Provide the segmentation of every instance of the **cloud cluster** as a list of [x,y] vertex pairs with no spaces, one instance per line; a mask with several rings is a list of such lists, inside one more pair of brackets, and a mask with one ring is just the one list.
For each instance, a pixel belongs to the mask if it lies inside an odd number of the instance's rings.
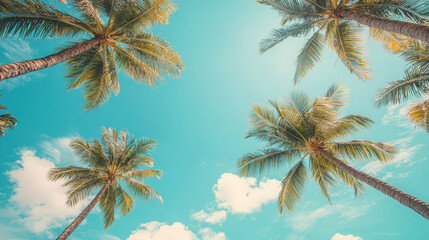
[[218,207],[229,210],[233,214],[238,214],[236,213],[247,214],[259,210],[261,206],[276,199],[281,188],[280,185],[280,181],[273,179],[263,179],[258,186],[256,178],[248,177],[242,177],[229,173],[223,173],[213,189]]
[[155,221],[152,222],[141,224],[137,230],[133,231],[131,235],[126,240],[169,240],[173,239],[178,240],[225,240],[226,238],[223,232],[218,233],[209,228],[202,228],[199,232],[200,238],[187,227],[183,224],[179,222],[175,222],[169,226],[168,224]]
[[341,235],[340,233],[336,233],[331,239],[332,240],[361,240],[363,239],[357,236],[353,236],[352,234],[346,235]]
[[73,207],[66,206],[66,190],[63,186],[63,181],[54,182],[48,181],[47,174],[50,169],[55,167],[54,163],[44,158],[37,157],[35,151],[29,150],[22,150],[20,159],[16,162],[20,167],[7,172],[9,179],[14,185],[14,189],[11,197],[9,201],[13,209],[20,217],[19,221],[22,221],[29,230],[35,233],[41,233],[53,228],[62,226],[79,214],[86,202],[81,202]]

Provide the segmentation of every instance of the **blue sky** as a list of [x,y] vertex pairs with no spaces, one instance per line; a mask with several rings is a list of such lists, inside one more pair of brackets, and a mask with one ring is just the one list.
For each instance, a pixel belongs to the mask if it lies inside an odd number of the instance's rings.
[[[279,26],[280,18],[274,11],[251,0],[218,1],[212,0],[199,1],[179,0],[177,13],[172,14],[169,25],[157,26],[154,31],[162,34],[181,55],[186,67],[179,79],[166,79],[163,85],[153,89],[130,79],[123,73],[120,77],[121,90],[96,112],[87,112],[82,109],[83,102],[80,90],[66,92],[64,64],[14,79],[7,80],[0,85],[3,91],[0,103],[18,118],[19,124],[0,139],[1,167],[0,184],[0,236],[6,239],[40,239],[55,238],[80,211],[85,203],[73,208],[65,207],[64,187],[46,181],[46,171],[51,167],[79,164],[68,147],[69,140],[76,136],[87,139],[99,138],[103,126],[128,131],[138,137],[150,137],[159,143],[154,153],[155,167],[164,170],[164,177],[146,182],[162,195],[164,204],[152,200],[147,204],[140,201],[127,217],[118,217],[112,228],[103,231],[102,216],[95,209],[69,239],[147,239],[151,240],[170,239],[186,240],[191,239],[213,240],[232,239],[328,239],[339,240],[428,239],[429,229],[425,219],[397,202],[368,187],[365,195],[355,198],[350,189],[341,185],[332,190],[332,204],[328,203],[314,183],[309,181],[301,203],[294,214],[279,215],[275,204],[279,181],[288,169],[282,169],[258,178],[239,178],[235,165],[242,154],[256,150],[264,145],[253,140],[244,140],[248,125],[248,115],[252,104],[288,96],[294,89],[291,80],[294,74],[296,53],[303,43],[303,39],[290,39],[263,55],[257,52],[258,42]],[[368,39],[367,44],[370,49],[369,59],[373,67],[373,80],[364,83],[352,76],[329,49],[325,49],[322,61],[296,89],[306,91],[315,97],[325,92],[331,83],[341,83],[350,89],[349,104],[344,114],[363,114],[374,120],[376,126],[353,137],[355,138],[390,142],[399,147],[400,152],[392,164],[384,165],[373,162],[354,162],[353,166],[382,179],[406,192],[429,202],[427,187],[428,176],[424,170],[429,168],[426,133],[412,127],[403,116],[405,105],[377,108],[373,104],[375,92],[389,81],[400,79],[405,63],[396,56],[389,55],[378,45]],[[51,53],[68,39],[33,40],[0,39],[0,64],[45,56]]]

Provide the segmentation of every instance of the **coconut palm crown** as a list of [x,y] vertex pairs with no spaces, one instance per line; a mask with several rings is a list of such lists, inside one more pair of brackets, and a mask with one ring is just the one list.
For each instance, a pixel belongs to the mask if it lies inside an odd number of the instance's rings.
[[102,139],[101,143],[94,138],[91,143],[77,138],[72,141],[71,146],[74,152],[86,167],[67,166],[69,167],[58,167],[50,170],[49,177],[51,181],[65,180],[64,186],[68,188],[68,195],[67,204],[72,206],[91,195],[95,189],[99,191],[97,195],[87,208],[64,231],[59,239],[65,239],[80,223],[89,213],[98,202],[104,217],[105,228],[109,227],[114,223],[115,217],[115,210],[119,208],[121,215],[127,215],[135,205],[135,201],[127,192],[129,189],[134,195],[147,202],[152,196],[162,200],[159,194],[150,187],[142,182],[150,177],[155,177],[159,178],[162,173],[160,169],[139,169],[142,167],[152,167],[154,160],[148,156],[157,143],[146,138],[138,140],[130,136],[128,132],[118,132],[112,129],[108,129],[102,128]]
[[84,109],[94,109],[107,101],[112,92],[117,94],[119,90],[118,72],[122,70],[139,82],[146,82],[150,87],[161,81],[165,74],[176,78],[184,67],[179,55],[160,36],[156,36],[149,31],[154,24],[166,24],[170,14],[175,11],[175,5],[169,0],[114,0],[110,1],[94,0],[72,0],[68,6],[74,11],[68,13],[37,0],[1,0],[0,5],[0,37],[7,37],[14,36],[40,38],[71,38],[76,39],[57,53],[43,58],[0,66],[0,80],[38,70],[66,61],[68,73],[68,90],[76,89],[82,86],[86,104]]
[[304,37],[309,36],[307,41],[301,49],[297,58],[297,65],[295,74],[293,79],[295,83],[305,78],[308,73],[321,58],[322,51],[325,46],[329,46],[334,51],[345,66],[360,79],[367,80],[371,78],[369,63],[365,58],[367,50],[363,42],[363,35],[360,24],[370,26],[371,32],[378,31],[370,35],[375,38],[380,36],[380,31],[395,31],[415,38],[420,37],[429,43],[429,27],[423,24],[429,23],[429,6],[422,1],[406,0],[262,0],[257,2],[273,7],[282,17],[282,27],[274,31],[270,37],[262,41],[260,47],[260,52],[263,53],[289,37]]
[[408,62],[408,66],[402,79],[396,81],[390,82],[388,86],[378,91],[376,100],[376,104],[379,106],[390,104],[399,104],[414,98],[423,98],[423,100],[413,104],[409,107],[407,115],[412,122],[417,126],[421,127],[429,132],[429,44],[418,41],[405,41],[406,44],[401,47],[391,49],[393,53],[399,54]]

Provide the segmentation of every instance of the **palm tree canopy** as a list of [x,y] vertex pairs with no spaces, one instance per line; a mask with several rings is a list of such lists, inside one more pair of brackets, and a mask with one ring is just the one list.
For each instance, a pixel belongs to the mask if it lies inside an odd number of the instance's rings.
[[134,206],[135,201],[126,191],[131,190],[136,196],[148,201],[152,196],[162,200],[159,194],[150,187],[142,182],[149,177],[155,177],[159,178],[162,173],[160,169],[148,169],[140,170],[140,167],[147,166],[151,167],[154,160],[148,156],[154,148],[157,142],[147,139],[137,140],[130,136],[128,132],[118,132],[110,128],[108,129],[102,128],[102,139],[101,143],[97,140],[93,138],[92,143],[77,138],[72,141],[71,146],[73,150],[85,167],[80,167],[72,166],[55,168],[50,170],[49,175],[50,180],[55,181],[61,179],[66,180],[65,185],[69,189],[67,193],[68,197],[67,204],[72,206],[90,195],[94,190],[102,188],[109,179],[111,182],[107,189],[101,197],[99,204],[104,216],[105,229],[114,223],[115,215],[114,217],[115,209],[119,208],[122,215],[128,214]]
[[417,41],[407,39],[400,47],[396,47],[388,48],[394,53],[398,54],[408,62],[408,67],[405,71],[405,75],[402,79],[388,83],[388,86],[378,91],[376,99],[376,103],[378,106],[390,104],[398,104],[414,98],[423,98],[422,101],[412,104],[409,108],[407,114],[410,120],[417,126],[421,127],[429,132],[429,44]]
[[[4,130],[8,130],[13,128],[17,123],[17,121],[15,117],[11,114],[10,113],[0,114],[0,136],[4,136]],[[7,108],[5,107],[0,105],[0,110],[4,110]]]
[[307,176],[311,175],[312,179],[316,181],[325,197],[329,200],[329,192],[338,179],[353,188],[356,194],[362,192],[364,187],[362,183],[319,154],[322,149],[337,157],[342,157],[344,162],[357,159],[369,160],[374,158],[382,162],[388,162],[396,151],[395,147],[385,143],[375,142],[364,140],[342,141],[341,140],[360,130],[368,127],[373,123],[369,118],[359,115],[348,115],[340,118],[340,113],[344,106],[344,96],[347,90],[339,85],[331,86],[325,96],[319,97],[312,101],[306,93],[293,93],[290,99],[284,99],[280,102],[270,101],[271,107],[254,105],[250,118],[251,127],[247,137],[254,137],[267,143],[267,147],[259,152],[244,155],[237,163],[242,175],[261,174],[270,169],[276,169],[288,164],[292,166],[282,181],[282,186],[278,199],[278,204],[281,214],[285,209],[292,212],[301,197]]
[[1,0],[0,5],[0,37],[15,35],[22,37],[73,37],[81,39],[67,46],[86,41],[89,36],[99,39],[101,43],[89,50],[70,59],[66,62],[68,71],[68,90],[83,87],[83,92],[86,103],[85,109],[94,109],[107,101],[112,92],[116,94],[119,92],[118,71],[123,70],[132,78],[140,82],[146,82],[150,87],[160,82],[164,74],[176,78],[184,67],[180,57],[163,38],[151,34],[150,29],[154,24],[166,24],[170,14],[175,11],[175,5],[169,0],[129,0],[113,1],[91,0],[72,0],[69,6],[73,8],[73,15],[59,10],[53,6],[44,4],[37,0]]
[[[302,37],[309,36],[308,40],[301,49],[297,59],[297,66],[294,78],[295,83],[305,78],[308,73],[316,63],[320,61],[322,51],[325,46],[329,46],[337,54],[339,58],[352,74],[363,80],[370,79],[369,63],[364,57],[366,54],[367,50],[363,42],[363,34],[359,25],[352,21],[346,19],[341,16],[341,10],[348,10],[373,16],[386,19],[399,19],[410,22],[425,23],[429,22],[429,8],[422,1],[404,0],[261,0],[257,2],[273,7],[282,17],[282,28],[275,30],[270,37],[262,41],[260,47],[260,52],[263,53],[289,37]],[[373,30],[371,36],[375,38],[380,37],[381,33]]]
[[408,63],[408,67],[403,78],[403,79],[391,82],[387,87],[378,91],[376,102],[379,106],[389,104],[397,104],[409,99],[412,97],[421,97],[429,94],[429,44],[416,41],[411,41],[400,48],[391,51],[398,54]]

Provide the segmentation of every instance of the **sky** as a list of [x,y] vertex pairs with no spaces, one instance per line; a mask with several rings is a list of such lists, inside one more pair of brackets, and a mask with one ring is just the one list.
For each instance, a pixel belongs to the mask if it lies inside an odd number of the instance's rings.
[[[369,117],[376,123],[372,128],[356,134],[352,138],[393,143],[400,151],[391,164],[356,161],[351,165],[427,202],[429,198],[427,170],[429,166],[427,145],[429,136],[424,132],[411,126],[404,116],[407,104],[378,108],[373,103],[377,89],[402,76],[405,63],[396,56],[390,55],[379,45],[366,38],[373,74],[372,81],[362,82],[348,72],[330,49],[325,49],[322,60],[301,84],[295,88],[291,80],[294,74],[297,51],[302,47],[304,39],[289,39],[261,56],[258,52],[258,43],[280,24],[280,18],[274,11],[251,0],[177,0],[178,10],[170,17],[169,24],[155,27],[152,31],[163,36],[183,58],[185,69],[178,79],[166,79],[163,85],[152,88],[139,83],[120,73],[120,93],[96,111],[85,112],[81,90],[66,91],[65,68],[63,64],[2,82],[0,103],[20,121],[17,126],[0,139],[0,235],[4,239],[55,239],[88,203],[90,198],[71,208],[65,205],[66,191],[60,182],[49,182],[46,177],[47,172],[54,167],[80,164],[69,147],[70,140],[76,137],[87,139],[100,138],[102,127],[127,130],[137,138],[146,137],[156,140],[158,145],[152,155],[155,160],[154,167],[164,170],[163,178],[145,181],[162,195],[164,202],[160,203],[154,199],[148,202],[138,201],[134,209],[126,216],[117,216],[114,226],[104,231],[101,213],[96,207],[71,236],[71,240],[85,239],[128,240],[184,240],[265,239],[292,240],[313,239],[342,240],[427,239],[429,235],[427,220],[394,200],[369,187],[363,196],[354,197],[351,189],[342,185],[332,189],[332,203],[327,201],[310,178],[300,203],[293,214],[279,215],[276,202],[280,181],[289,168],[280,169],[258,177],[240,177],[235,164],[242,155],[262,148],[264,144],[244,137],[249,127],[248,115],[253,103],[266,104],[267,100],[287,97],[293,90],[304,90],[314,97],[324,94],[330,84],[339,83],[350,89],[348,104],[344,114],[361,114]],[[27,39],[7,38],[0,40],[0,64],[47,56],[69,39]]]

